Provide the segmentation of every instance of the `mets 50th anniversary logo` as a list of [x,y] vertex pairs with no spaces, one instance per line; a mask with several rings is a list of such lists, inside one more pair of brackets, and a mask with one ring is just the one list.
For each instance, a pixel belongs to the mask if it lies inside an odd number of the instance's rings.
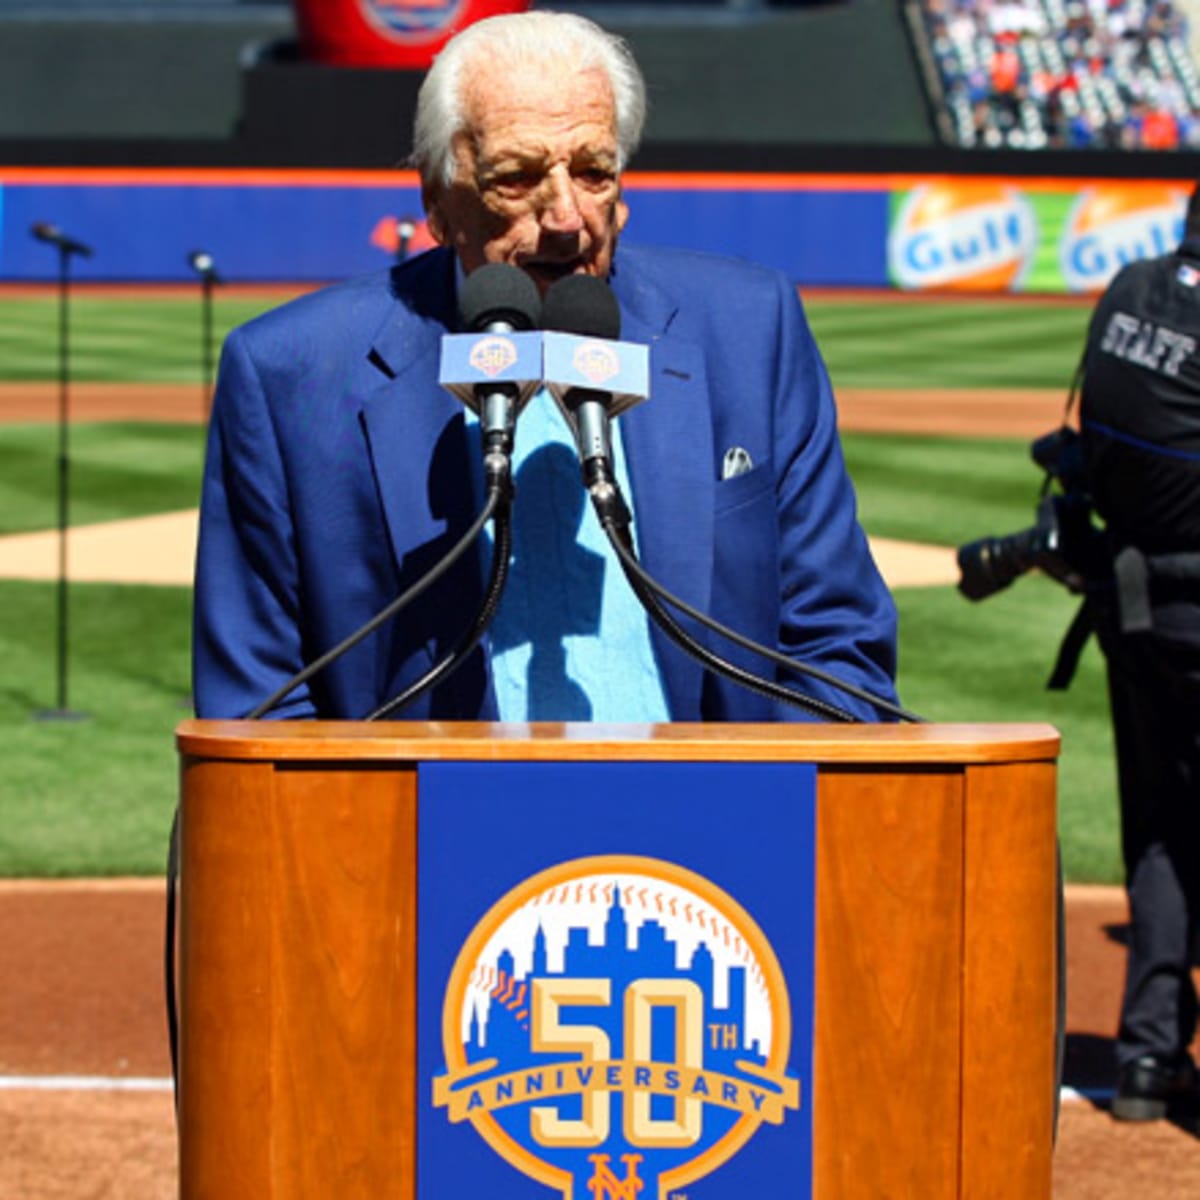
[[482,338],[473,344],[469,353],[468,360],[470,365],[484,374],[493,378],[517,361],[518,357],[517,349],[512,341],[502,336],[490,335]]
[[569,861],[526,880],[498,901],[476,926],[458,954],[444,997],[442,1032],[446,1071],[433,1081],[434,1103],[454,1122],[468,1121],[499,1155],[527,1176],[558,1190],[566,1200],[661,1200],[730,1160],[765,1122],[779,1124],[800,1102],[800,1082],[787,1072],[792,1030],[786,983],[773,950],[755,921],[734,899],[705,878],[672,863],[647,857],[602,856]]

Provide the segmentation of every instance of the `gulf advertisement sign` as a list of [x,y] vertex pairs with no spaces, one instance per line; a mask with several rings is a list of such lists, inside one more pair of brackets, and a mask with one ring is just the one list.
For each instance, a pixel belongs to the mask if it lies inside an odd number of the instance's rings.
[[1033,208],[1020,190],[1001,181],[934,180],[893,196],[893,214],[887,249],[889,281],[904,290],[977,291],[1020,290],[1038,248],[1038,227]]
[[1097,182],[930,179],[892,194],[887,250],[888,281],[903,290],[1092,293],[1101,292],[1119,268],[1129,262],[1171,252],[1181,240],[1189,187],[1167,181],[1109,181]]
[[1134,260],[1163,255],[1173,250],[1182,239],[1188,189],[1172,185],[1106,184],[1081,190],[1069,208],[1059,242],[1059,266],[1065,290],[1073,292],[1093,292],[1102,290],[1120,267]]

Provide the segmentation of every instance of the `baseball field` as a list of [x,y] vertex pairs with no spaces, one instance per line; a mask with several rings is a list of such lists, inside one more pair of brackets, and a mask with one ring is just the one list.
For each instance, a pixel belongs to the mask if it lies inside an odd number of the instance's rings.
[[[176,786],[172,729],[188,712],[189,577],[207,403],[199,296],[191,289],[82,288],[72,299],[69,351],[69,589],[59,590],[59,469],[63,447],[57,298],[51,289],[0,289],[0,726],[5,748],[0,788],[0,960],[0,1197],[167,1197],[174,1183],[160,988],[162,869]],[[1047,721],[1063,733],[1059,824],[1069,899],[1068,1083],[1076,1088],[1062,1112],[1055,1197],[1200,1193],[1200,1153],[1192,1136],[1171,1126],[1115,1130],[1103,1110],[1124,928],[1112,754],[1101,659],[1089,645],[1071,691],[1050,694],[1044,685],[1077,599],[1033,571],[980,604],[964,601],[955,588],[954,547],[1032,525],[1043,474],[1029,457],[1030,440],[1058,426],[1089,311],[1080,300],[939,298],[812,294],[805,301],[837,391],[844,444],[864,523],[901,611],[899,688],[905,706],[935,721]],[[214,301],[215,334],[283,299],[287,291],[225,288]],[[64,706],[82,719],[45,719]]]

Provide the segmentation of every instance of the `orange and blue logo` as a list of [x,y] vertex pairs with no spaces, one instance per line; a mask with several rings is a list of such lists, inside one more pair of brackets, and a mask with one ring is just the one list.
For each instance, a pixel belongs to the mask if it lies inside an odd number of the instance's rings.
[[489,335],[482,338],[472,346],[468,358],[470,365],[490,378],[494,378],[518,360],[517,348],[511,340],[503,336]]
[[900,289],[917,290],[998,291],[1017,289],[1029,270],[1037,248],[1038,232],[1034,210],[1020,191],[1003,183],[984,180],[939,180],[915,187],[902,201],[888,235],[888,262],[890,278]]
[[1134,183],[1095,186],[1082,192],[1070,210],[1060,245],[1060,267],[1067,286],[1073,292],[1095,292],[1103,289],[1122,266],[1139,259],[1160,256],[1175,250],[1181,239],[1189,189],[1167,185]]
[[585,341],[575,350],[572,361],[575,368],[592,383],[599,386],[619,373],[621,369],[620,357],[611,344],[599,341]]
[[471,931],[457,956],[444,994],[441,1039],[446,1070],[433,1079],[433,1099],[450,1122],[468,1122],[494,1151],[519,1171],[570,1200],[649,1200],[674,1194],[733,1158],[764,1124],[781,1125],[800,1104],[800,1081],[788,1070],[793,1030],[788,991],[776,954],[750,913],[706,877],[661,859],[626,854],[574,858],[524,880],[496,902]]
[[402,37],[426,37],[449,29],[457,18],[463,0],[359,0],[362,11],[371,24],[385,33]]

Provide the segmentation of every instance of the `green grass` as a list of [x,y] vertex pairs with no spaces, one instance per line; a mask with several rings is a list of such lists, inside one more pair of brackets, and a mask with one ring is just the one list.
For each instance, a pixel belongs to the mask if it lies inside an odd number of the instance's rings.
[[998,438],[982,439],[844,433],[843,444],[848,466],[860,494],[860,518],[869,532],[877,536],[955,546],[985,535],[1009,533],[1032,524],[1043,472],[1032,463],[1026,442]]
[[[186,589],[72,584],[70,592],[69,704],[90,714],[82,723],[38,721],[35,712],[56,704],[53,585],[0,581],[0,733],[6,749],[0,789],[0,875],[151,874],[161,871],[177,781],[172,729],[187,714],[189,594]],[[1068,693],[1047,693],[1043,686],[1076,601],[1053,583],[1031,575],[979,605],[964,601],[952,587],[900,590],[900,689],[907,707],[938,721],[1048,721],[1065,736],[1060,771],[1060,828],[1068,879],[1114,882],[1120,878],[1111,740],[1100,655],[1091,645]],[[1077,304],[815,301],[807,305],[836,386],[1066,386],[1088,313]],[[954,545],[988,534],[1008,533],[1032,523],[1040,477],[1023,441],[846,434],[843,440],[866,528],[877,535]],[[120,423],[72,427],[72,518],[81,523],[190,507],[198,494],[203,434],[195,426]],[[149,303],[95,298],[74,306],[81,344],[92,338],[86,361],[92,378],[199,381],[196,304],[164,295]],[[54,526],[57,440],[52,427],[0,425],[0,533]],[[33,357],[53,354],[53,324],[46,311],[17,333],[14,312],[32,302],[0,300],[0,378],[35,378],[33,366],[16,369],[8,356],[15,345]],[[245,297],[222,306],[221,327],[277,301]]]
[[[203,357],[200,300],[169,293],[149,301],[139,296],[90,295],[85,292],[71,297],[69,305],[68,344],[70,376],[73,381],[201,382]],[[56,381],[59,377],[59,307],[56,295],[0,300],[0,381]],[[280,301],[279,297],[239,295],[232,297],[216,297],[213,304],[213,336],[215,348],[228,330]]]
[[834,300],[817,298],[805,300],[810,323],[836,387],[958,388],[1062,388],[1064,398],[1083,343],[1090,310],[1074,301],[1055,304],[1040,301],[959,299],[952,301],[916,299],[906,303],[893,300]]
[[6,664],[0,685],[0,736],[5,746],[0,789],[0,874],[8,876],[154,874],[163,870],[170,820],[177,794],[177,765],[171,731],[188,712],[190,595],[186,589],[73,584],[68,591],[67,708],[87,714],[81,721],[40,720],[38,713],[58,708],[58,682],[55,668],[56,606],[54,585],[0,580],[0,659]]
[[[69,516],[72,524],[86,524],[196,507],[205,433],[198,425],[132,423],[74,423],[69,430]],[[0,535],[55,527],[58,519],[58,430],[53,424],[0,426]]]

